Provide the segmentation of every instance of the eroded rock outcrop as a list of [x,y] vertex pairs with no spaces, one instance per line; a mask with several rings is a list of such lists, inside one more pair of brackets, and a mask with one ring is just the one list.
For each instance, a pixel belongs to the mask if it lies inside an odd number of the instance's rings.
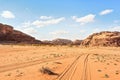
[[52,40],[51,44],[52,43],[54,45],[68,45],[72,44],[72,41],[67,39],[63,39],[57,38],[59,39]]
[[117,32],[104,31],[103,32],[97,33],[95,33],[89,36],[89,37],[82,41],[81,45],[88,46],[120,46],[120,32],[115,31]]
[[0,23],[0,43],[31,43],[29,44],[34,43],[41,43],[41,41],[35,39],[35,38],[28,35],[24,33],[17,30],[14,30],[12,26],[6,25]]

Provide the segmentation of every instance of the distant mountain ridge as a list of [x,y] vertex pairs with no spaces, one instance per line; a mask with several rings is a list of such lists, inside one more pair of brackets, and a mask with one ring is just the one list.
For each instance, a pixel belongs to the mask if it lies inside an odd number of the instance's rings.
[[73,41],[68,39],[64,39],[58,38],[50,41],[48,40],[41,41],[44,43],[42,44],[53,45],[80,45],[82,41],[83,40],[77,40]]
[[33,37],[22,32],[17,30],[13,30],[15,29],[13,27],[9,25],[3,24],[0,23],[0,43],[18,43],[37,44],[53,45],[74,45],[89,46],[113,46],[117,47],[120,46],[120,32],[115,31],[113,32],[108,31],[104,31],[97,33],[95,33],[87,37],[86,39],[82,40],[78,40],[72,41],[68,39],[62,39],[58,38],[51,41],[47,40],[43,41],[37,40]]

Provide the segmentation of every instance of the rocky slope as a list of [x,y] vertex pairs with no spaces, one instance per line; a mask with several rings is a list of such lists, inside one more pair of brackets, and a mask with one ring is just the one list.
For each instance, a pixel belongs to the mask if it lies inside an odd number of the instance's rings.
[[67,45],[72,44],[72,41],[67,39],[62,39],[58,38],[58,39],[53,40],[50,42],[54,45]]
[[3,24],[0,23],[0,43],[31,43],[29,44],[34,43],[41,43],[41,41],[35,39],[35,38],[28,35],[24,33],[17,30],[14,30],[12,26],[7,25]]
[[104,32],[96,33],[95,33],[89,36],[89,37],[82,41],[81,45],[88,46],[120,46],[120,32],[114,32],[106,31],[102,31]]
[[81,45],[82,40],[75,40],[74,42],[73,40],[73,45]]
[[31,37],[31,36],[17,30],[14,30],[12,26],[7,25],[3,24],[0,23],[0,43],[24,43],[33,44],[31,43],[36,44],[40,44],[55,45],[75,45],[90,46],[120,46],[120,32],[116,32],[104,31],[99,33],[95,33],[91,35],[84,40],[77,40],[73,41],[66,39],[60,39],[60,38],[50,41],[47,40],[42,42],[42,41],[37,40],[33,37]]
[[44,44],[47,45],[53,45],[52,42],[53,41],[45,40],[41,42]]

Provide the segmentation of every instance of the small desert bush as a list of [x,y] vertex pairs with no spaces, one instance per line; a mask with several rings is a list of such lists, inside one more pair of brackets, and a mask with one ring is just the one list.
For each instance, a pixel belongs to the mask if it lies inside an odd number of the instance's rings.
[[107,74],[104,75],[105,78],[109,78],[109,75]]
[[118,75],[119,73],[118,69],[115,74]]
[[97,70],[98,72],[102,72],[102,70]]
[[41,73],[51,75],[58,75],[58,74],[54,72],[50,69],[47,67],[42,67],[40,70]]

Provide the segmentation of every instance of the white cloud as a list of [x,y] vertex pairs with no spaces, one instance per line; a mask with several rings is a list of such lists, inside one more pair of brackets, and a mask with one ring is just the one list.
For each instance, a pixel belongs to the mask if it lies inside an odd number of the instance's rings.
[[113,31],[120,31],[120,26],[115,26],[113,27],[112,27],[108,30]]
[[101,12],[100,11],[100,15],[105,15],[110,13],[114,11],[111,9],[107,9],[105,10]]
[[31,27],[29,28],[24,29],[24,32],[30,34],[34,34],[38,32],[33,28]]
[[40,16],[40,19],[51,19],[53,17],[51,16]]
[[22,23],[22,27],[26,27],[24,28],[29,27],[31,26],[31,22],[29,21],[27,22]]
[[19,30],[25,33],[33,36],[34,35],[38,33],[37,29],[35,28],[37,27],[32,26],[31,22],[29,20],[28,22],[24,22],[14,28],[17,30]]
[[80,30],[80,33],[85,33],[87,31],[85,30]]
[[66,34],[70,33],[68,31],[60,30],[58,31],[50,32],[50,34],[55,35],[59,35]]
[[97,28],[93,29],[92,33],[97,33],[103,31],[120,31],[120,25],[116,26],[114,26],[104,29],[106,28]]
[[72,16],[72,19],[75,20],[77,19],[77,16]]
[[82,25],[86,24],[87,23],[94,22],[95,21],[94,18],[95,20],[95,15],[91,14],[90,14],[88,15],[87,15],[83,17],[77,18],[79,17],[73,16],[72,19],[75,20],[77,22],[78,22]]
[[14,28],[16,29],[14,30],[18,30],[30,35],[33,35],[37,33],[37,29],[31,26],[32,27],[28,27],[18,26]]
[[92,33],[97,33],[101,31],[105,31],[99,28],[96,28],[92,30]]
[[60,18],[47,20],[42,21],[44,20],[37,20],[33,22],[32,21],[32,25],[39,27],[42,27],[55,24],[61,23],[60,22],[65,20],[65,18],[63,17]]
[[0,13],[1,17],[9,19],[11,19],[15,18],[15,15],[10,11],[3,11],[1,15]]

